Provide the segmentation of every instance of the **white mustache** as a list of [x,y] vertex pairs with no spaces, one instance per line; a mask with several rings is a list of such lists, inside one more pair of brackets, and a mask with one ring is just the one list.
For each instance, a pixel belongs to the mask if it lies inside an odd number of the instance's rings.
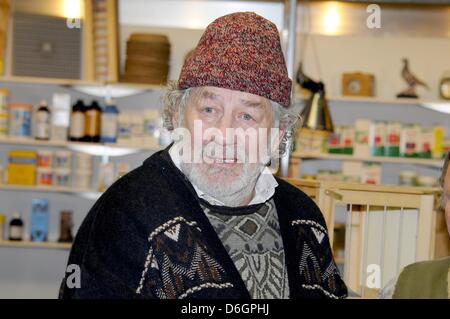
[[207,157],[215,161],[220,162],[227,162],[231,163],[234,162],[243,163],[248,156],[247,156],[245,148],[240,148],[236,145],[223,145],[210,143],[202,148],[202,154],[203,158]]

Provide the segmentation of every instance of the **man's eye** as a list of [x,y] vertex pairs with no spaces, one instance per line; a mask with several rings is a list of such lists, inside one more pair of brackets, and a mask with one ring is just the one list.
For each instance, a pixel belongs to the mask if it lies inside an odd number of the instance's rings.
[[214,112],[214,109],[211,107],[204,107],[203,110],[204,113],[208,113],[210,114]]
[[253,118],[251,115],[247,114],[243,114],[242,117],[242,119],[246,121],[250,121],[254,119]]

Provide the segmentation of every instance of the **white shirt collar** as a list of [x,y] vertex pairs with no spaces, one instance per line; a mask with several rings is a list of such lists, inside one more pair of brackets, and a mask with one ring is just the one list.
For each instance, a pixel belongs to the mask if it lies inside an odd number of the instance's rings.
[[[255,194],[253,198],[248,205],[260,204],[265,202],[273,196],[275,192],[275,188],[279,185],[268,167],[265,167],[258,178],[255,187]],[[220,206],[225,206],[225,204],[219,200],[200,190],[197,186],[193,184],[193,186],[198,196],[213,205]],[[169,150],[169,154],[173,162],[177,168],[181,171],[180,165],[181,161],[181,156],[175,150],[176,148],[171,147]]]

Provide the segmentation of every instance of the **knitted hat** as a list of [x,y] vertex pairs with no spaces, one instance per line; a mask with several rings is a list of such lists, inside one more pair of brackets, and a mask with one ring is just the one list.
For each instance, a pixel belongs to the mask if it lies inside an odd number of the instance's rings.
[[208,26],[191,56],[187,59],[182,68],[179,79],[178,85],[181,90],[192,87],[211,86],[246,92],[265,97],[286,107],[290,105],[291,81],[288,76],[285,62],[281,48],[279,34],[275,25],[266,19],[252,12],[240,12],[223,16],[217,19]]

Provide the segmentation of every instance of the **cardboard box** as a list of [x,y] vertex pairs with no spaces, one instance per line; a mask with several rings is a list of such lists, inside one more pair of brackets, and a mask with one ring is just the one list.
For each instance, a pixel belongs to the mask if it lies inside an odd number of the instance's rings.
[[24,185],[35,185],[36,181],[36,166],[37,156],[35,151],[17,150],[11,150],[9,153],[8,167],[7,172],[7,184]]
[[49,227],[49,201],[46,199],[32,199],[31,222],[31,241],[42,242],[47,241],[48,237]]

